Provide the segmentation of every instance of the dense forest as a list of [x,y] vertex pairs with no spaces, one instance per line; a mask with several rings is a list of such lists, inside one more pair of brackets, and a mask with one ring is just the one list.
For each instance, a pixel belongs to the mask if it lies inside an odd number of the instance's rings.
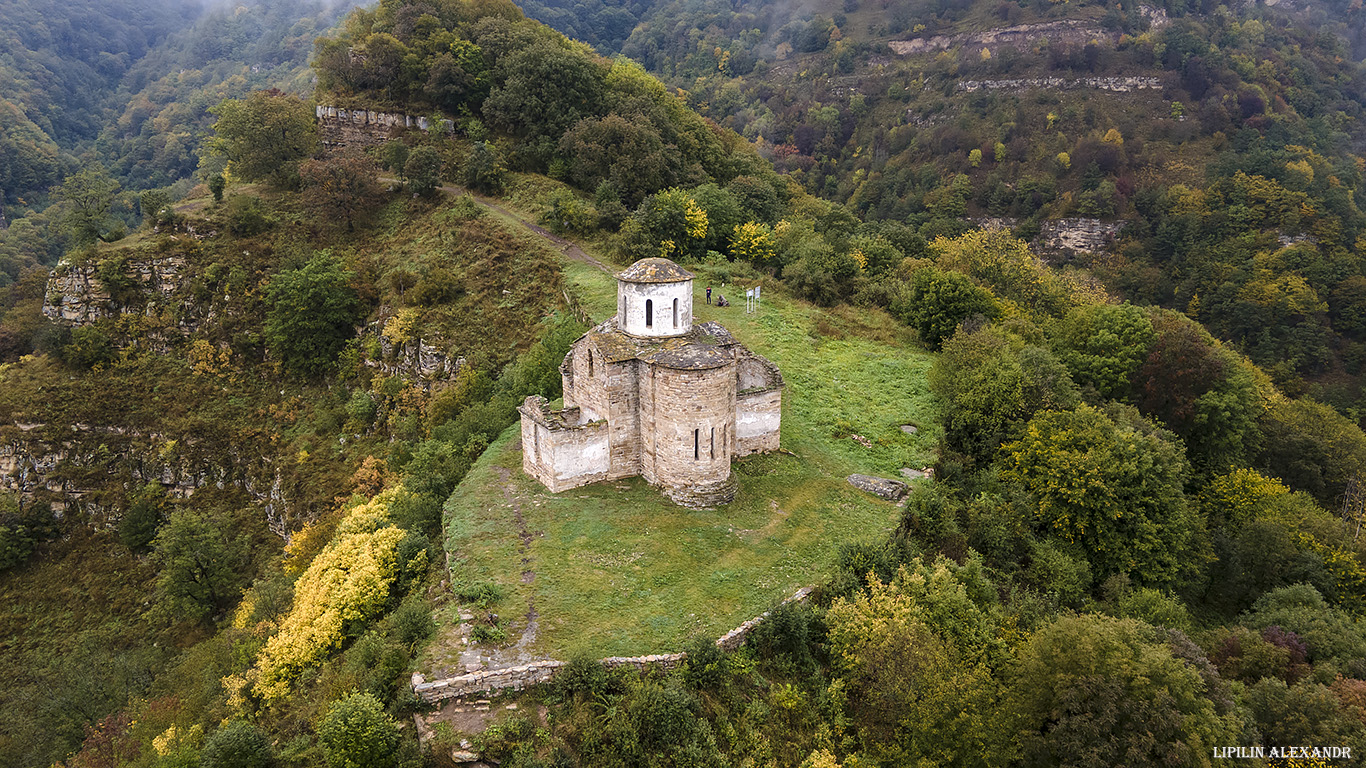
[[[0,457],[8,490],[0,492],[0,665],[13,672],[0,698],[0,766],[448,766],[466,752],[503,766],[1219,765],[1224,747],[1350,748],[1347,760],[1252,759],[1254,765],[1360,764],[1366,752],[1365,434],[1360,425],[1366,354],[1366,91],[1360,2],[1295,7],[847,0],[839,9],[740,2],[526,5],[500,0],[385,0],[365,9],[298,2],[220,7],[4,4],[0,162]],[[525,396],[560,397],[559,360],[590,319],[592,255],[622,267],[641,257],[668,256],[711,285],[760,284],[781,308],[757,321],[814,355],[847,337],[927,355],[936,461],[885,530],[868,529],[808,580],[812,600],[776,607],[736,652],[695,637],[678,670],[635,672],[575,657],[549,686],[499,699],[479,729],[417,733],[411,676],[464,623],[473,648],[508,649],[521,617],[500,616],[503,594],[444,546],[468,475],[508,431]],[[316,104],[441,117],[452,129],[395,132],[363,147],[327,147]],[[1041,256],[1037,237],[1047,222],[1076,217],[1126,223],[1106,250]],[[874,449],[909,424],[818,419],[821,440]],[[1085,32],[1006,46],[980,36],[990,29],[1047,24]],[[1127,89],[1018,86],[1018,81],[1144,78],[1158,85]],[[738,464],[745,479],[793,472],[791,452]],[[831,459],[820,471],[844,476],[857,462]]]

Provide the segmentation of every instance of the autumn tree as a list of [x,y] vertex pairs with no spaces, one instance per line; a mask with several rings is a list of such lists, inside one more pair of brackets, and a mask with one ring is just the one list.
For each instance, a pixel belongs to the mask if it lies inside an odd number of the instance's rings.
[[988,766],[1002,764],[1008,757],[1008,743],[1001,739],[995,716],[997,687],[985,663],[984,646],[991,634],[988,620],[943,562],[929,568],[916,563],[913,570],[902,569],[890,585],[874,579],[866,592],[848,600],[838,599],[828,612],[829,640],[834,664],[863,756],[878,766],[941,764]]
[[891,308],[894,314],[916,330],[923,341],[933,349],[939,349],[945,340],[952,336],[963,321],[975,316],[992,319],[999,315],[999,309],[991,292],[976,285],[962,273],[926,267],[913,272],[905,298],[894,302]]
[[297,182],[299,164],[317,150],[318,143],[315,117],[313,107],[296,96],[271,90],[254,92],[242,99],[227,99],[209,111],[217,117],[213,127],[216,135],[209,143],[211,150],[226,156],[230,163],[233,175],[246,181],[264,181],[276,187],[291,187]]
[[1242,462],[1256,443],[1256,389],[1249,372],[1239,359],[1219,346],[1205,329],[1183,315],[1173,312],[1158,312],[1151,317],[1155,336],[1148,354],[1133,375],[1134,401],[1141,411],[1185,439],[1190,459],[1198,470],[1223,471]]
[[735,227],[731,237],[730,253],[733,258],[761,265],[772,261],[775,255],[775,245],[771,227],[765,224],[751,221]]
[[269,741],[256,725],[244,720],[234,720],[223,725],[207,738],[199,758],[199,768],[267,768],[271,763],[271,750]]
[[244,536],[231,534],[225,525],[190,511],[173,511],[153,541],[153,556],[160,569],[157,581],[157,592],[165,607],[187,618],[202,619],[228,606],[246,580],[245,566],[249,557],[249,544]]
[[415,195],[430,196],[440,187],[443,164],[439,151],[430,146],[422,145],[409,152],[403,166],[402,174],[407,180],[408,189]]
[[604,69],[584,53],[551,43],[538,43],[513,53],[497,63],[494,80],[500,84],[493,88],[483,105],[484,117],[494,126],[523,140],[527,157],[534,167],[543,167],[554,154],[560,139],[568,129],[580,120],[602,114],[605,92]]
[[637,206],[648,194],[676,183],[681,163],[681,154],[675,146],[665,146],[657,129],[648,121],[632,120],[613,113],[601,118],[590,118],[579,121],[559,140],[559,152],[569,160],[569,180],[581,189],[594,190],[604,181],[611,182],[620,195],[622,202],[629,207]]
[[349,152],[322,160],[309,159],[298,167],[302,185],[302,201],[307,209],[321,224],[345,224],[347,231],[353,231],[356,223],[367,218],[383,201],[383,190],[377,179],[378,167],[369,157],[359,153]]
[[1258,465],[1296,489],[1310,493],[1322,503],[1336,508],[1350,479],[1366,477],[1366,437],[1354,422],[1327,405],[1306,399],[1273,402],[1258,423],[1264,436],[1257,460]]
[[463,181],[469,188],[494,195],[502,190],[507,170],[503,157],[496,145],[488,142],[476,142],[471,149],[463,168]]
[[1003,229],[973,230],[956,238],[938,237],[930,245],[940,268],[962,272],[988,288],[998,297],[1011,301],[1039,315],[1060,317],[1073,303],[1069,288],[1030,251],[1028,245]]
[[709,224],[706,213],[686,190],[674,188],[647,197],[623,227],[623,236],[634,258],[658,257],[673,258],[700,258],[704,253]]
[[1141,309],[1128,304],[1120,305],[1086,305],[1070,312],[1052,339],[1059,358],[1066,364],[1079,385],[1092,388],[1101,398],[1126,399],[1129,394],[1133,377],[1157,337],[1152,323]]
[[318,727],[319,737],[326,751],[329,768],[387,768],[393,764],[400,738],[398,724],[384,710],[383,704],[371,693],[354,693],[332,705]]
[[961,330],[943,345],[943,354],[936,360],[929,377],[930,387],[942,405],[945,444],[950,450],[975,462],[988,462],[1002,442],[1010,438],[1024,422],[1040,410],[1072,408],[1080,401],[1077,390],[1066,369],[1050,352],[994,327],[987,327],[972,331]]

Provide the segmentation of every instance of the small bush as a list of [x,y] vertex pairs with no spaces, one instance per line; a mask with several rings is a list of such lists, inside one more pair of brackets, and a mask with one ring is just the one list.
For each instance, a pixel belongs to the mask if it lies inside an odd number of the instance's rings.
[[267,216],[265,205],[259,197],[244,195],[237,195],[230,199],[226,207],[226,223],[229,230],[235,235],[242,237],[250,237],[264,232],[270,228],[273,223]]
[[562,697],[568,698],[580,693],[583,698],[590,700],[607,693],[610,687],[611,677],[608,670],[596,659],[589,655],[580,654],[572,658],[564,668],[555,676],[555,687]]
[[419,598],[407,600],[396,609],[390,619],[394,635],[399,642],[410,649],[429,637],[437,629],[430,610]]
[[503,642],[507,639],[507,633],[505,629],[498,625],[494,624],[476,624],[471,631],[471,638],[478,643],[495,644]]
[[502,588],[491,582],[481,582],[476,584],[469,584],[457,585],[453,587],[454,594],[463,602],[471,603],[480,608],[485,609],[501,600],[504,595]]
[[725,680],[726,662],[724,654],[712,639],[705,637],[697,637],[687,646],[687,658],[683,671],[684,680],[689,686],[699,689],[718,689]]

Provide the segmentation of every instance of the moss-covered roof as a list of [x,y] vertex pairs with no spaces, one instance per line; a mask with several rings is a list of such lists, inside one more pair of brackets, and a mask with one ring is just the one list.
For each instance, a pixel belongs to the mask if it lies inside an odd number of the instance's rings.
[[719,324],[711,322],[694,325],[690,331],[682,336],[654,339],[632,337],[619,330],[614,320],[609,320],[590,331],[586,337],[600,356],[607,362],[620,362],[636,358],[663,367],[682,370],[702,370],[724,366],[736,359],[731,349],[738,342]]
[[616,276],[619,280],[636,283],[664,283],[679,282],[693,279],[694,275],[668,259],[662,258],[646,258],[636,262]]

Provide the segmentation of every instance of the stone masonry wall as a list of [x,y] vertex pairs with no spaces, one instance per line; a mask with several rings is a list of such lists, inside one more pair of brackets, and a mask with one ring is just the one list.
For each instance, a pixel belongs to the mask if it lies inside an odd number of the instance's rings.
[[735,365],[731,363],[720,367],[701,370],[680,370],[654,366],[650,380],[653,428],[644,438],[646,459],[645,478],[667,490],[687,488],[697,489],[730,480],[731,458],[735,444],[734,426],[735,412]]
[[770,389],[737,395],[736,437],[735,456],[743,456],[758,452],[777,451],[780,447],[781,403],[781,390]]
[[609,466],[608,425],[603,420],[581,423],[581,409],[573,408],[556,411],[547,410],[544,397],[534,396],[528,398],[520,408],[522,440],[523,470],[555,493],[606,479]]
[[[316,111],[322,144],[329,149],[353,148],[364,149],[380,145],[406,130],[430,131],[434,123],[426,117],[358,109],[345,109],[332,106],[317,106]],[[440,120],[440,129],[450,134],[454,127],[451,120]]]
[[[461,698],[474,694],[508,690],[519,691],[552,681],[557,671],[566,666],[566,662],[554,660],[543,660],[513,667],[475,672],[447,679],[428,682],[418,676],[414,676],[413,692],[425,703],[432,704],[449,699]],[[607,657],[599,661],[608,668],[630,667],[640,671],[646,668],[673,669],[686,661],[686,653],[673,653],[632,657]],[[750,632],[769,616],[769,611],[745,622],[716,640],[716,645],[724,651],[733,651],[740,647]],[[782,603],[805,602],[813,591],[809,588],[802,588]]]
[[592,347],[592,343],[585,337],[572,348],[565,362],[566,373],[564,377],[566,405],[577,405],[593,418],[607,418],[610,432],[610,465],[608,480],[640,475],[641,441],[639,427],[638,375],[639,363],[633,359],[610,363]]

